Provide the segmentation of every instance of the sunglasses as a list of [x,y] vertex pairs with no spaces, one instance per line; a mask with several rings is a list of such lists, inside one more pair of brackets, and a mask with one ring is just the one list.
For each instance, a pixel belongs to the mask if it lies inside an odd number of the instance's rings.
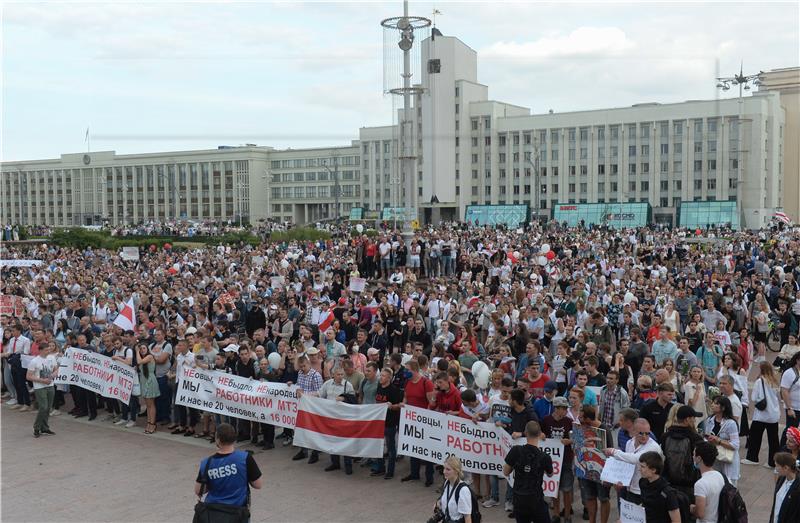
[[649,432],[638,432],[638,435],[641,436],[649,436]]

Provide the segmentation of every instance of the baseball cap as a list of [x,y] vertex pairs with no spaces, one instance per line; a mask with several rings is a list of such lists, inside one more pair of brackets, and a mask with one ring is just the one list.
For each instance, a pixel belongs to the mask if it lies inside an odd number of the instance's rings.
[[544,391],[547,392],[558,389],[557,388],[557,383],[551,380],[552,381],[547,381],[544,386]]
[[554,408],[561,407],[568,408],[569,406],[568,400],[565,398],[560,396],[555,398],[554,398],[552,403]]
[[186,329],[185,334],[189,335],[190,334],[195,334],[197,333],[197,329],[193,326]]
[[373,354],[379,354],[380,350],[374,347],[372,347],[368,349],[367,352],[368,355]]
[[695,417],[703,417],[704,415],[696,411],[691,407],[686,405],[682,405],[678,410],[676,414],[676,420],[684,420],[688,418]]

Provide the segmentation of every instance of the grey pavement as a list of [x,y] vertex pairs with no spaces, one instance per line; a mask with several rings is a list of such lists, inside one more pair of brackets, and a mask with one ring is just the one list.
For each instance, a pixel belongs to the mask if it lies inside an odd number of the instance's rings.
[[[3,406],[0,412],[1,458],[0,520],[4,522],[120,522],[191,521],[195,499],[193,487],[200,459],[214,452],[214,445],[204,440],[169,435],[165,430],[150,436],[143,434],[143,425],[127,430],[102,421],[76,420],[65,414],[51,418],[51,427],[57,434],[33,439],[32,428],[35,412],[20,413]],[[425,488],[421,482],[399,483],[408,469],[408,457],[399,463],[394,480],[369,477],[368,469],[355,465],[353,476],[346,476],[343,471],[323,472],[329,458],[323,454],[317,464],[290,461],[294,450],[278,445],[274,450],[254,449],[254,456],[264,475],[264,488],[252,493],[252,522],[423,522],[427,520],[437,495],[433,487]],[[739,485],[749,510],[751,523],[768,523],[775,479],[772,471],[759,466],[743,466],[743,477]],[[510,522],[501,507],[481,510],[486,523]],[[612,521],[616,521],[616,503],[612,502]],[[572,521],[581,522],[580,513]],[[572,506],[580,508],[577,499]]]

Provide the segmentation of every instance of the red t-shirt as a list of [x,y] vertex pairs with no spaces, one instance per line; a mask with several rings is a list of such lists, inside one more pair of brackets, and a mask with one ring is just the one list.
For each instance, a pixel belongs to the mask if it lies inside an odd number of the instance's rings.
[[422,376],[417,383],[414,383],[410,380],[407,381],[405,387],[405,403],[411,406],[422,408],[429,408],[429,402],[426,394],[433,391],[434,385],[429,379]]
[[530,382],[529,390],[531,394],[534,398],[538,399],[544,396],[544,387],[546,383],[550,380],[549,376],[545,374],[541,374],[537,380]]
[[436,396],[436,411],[443,412],[460,411],[462,405],[460,391],[451,383],[448,391],[446,392],[437,391]]

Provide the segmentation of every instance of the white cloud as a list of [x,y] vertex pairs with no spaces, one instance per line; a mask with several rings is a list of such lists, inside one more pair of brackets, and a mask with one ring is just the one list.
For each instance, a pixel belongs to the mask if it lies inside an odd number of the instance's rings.
[[565,35],[549,35],[530,42],[523,43],[499,41],[478,52],[481,57],[490,60],[508,60],[539,61],[553,59],[567,59],[612,56],[618,56],[628,52],[635,51],[636,44],[628,38],[622,29],[615,27],[580,27]]

